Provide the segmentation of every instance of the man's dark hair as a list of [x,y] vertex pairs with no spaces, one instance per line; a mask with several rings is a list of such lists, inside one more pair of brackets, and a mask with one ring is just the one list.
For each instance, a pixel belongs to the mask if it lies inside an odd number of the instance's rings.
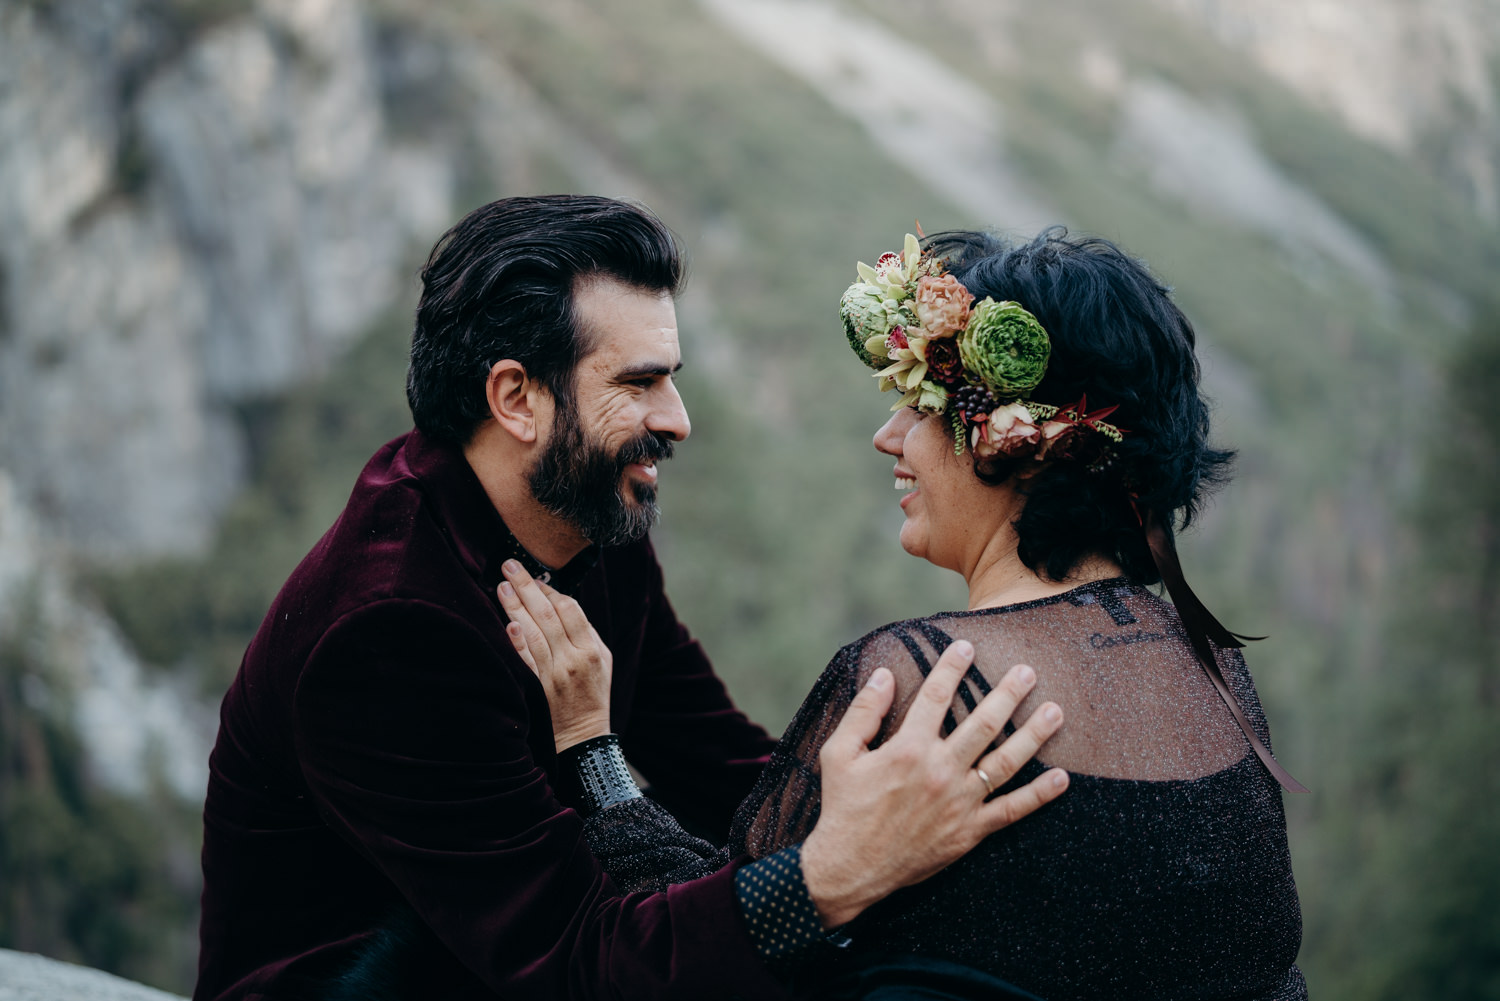
[[484,389],[490,368],[499,360],[514,359],[549,390],[560,406],[570,406],[573,369],[592,347],[574,312],[574,292],[590,277],[609,277],[640,290],[676,294],[684,277],[683,261],[676,238],[654,214],[640,206],[598,196],[556,195],[501,199],[473,211],[439,239],[421,273],[423,288],[416,315],[407,380],[407,397],[416,427],[434,437],[465,444],[489,414]]
[[[1015,526],[1020,539],[1018,554],[1029,569],[1063,581],[1086,558],[1096,553],[1114,559],[1130,577],[1148,585],[1160,579],[1132,504],[1159,511],[1168,529],[1189,523],[1206,491],[1227,478],[1232,453],[1209,445],[1209,408],[1199,392],[1200,371],[1191,324],[1148,268],[1105,239],[1070,236],[1059,226],[1021,243],[974,231],[933,234],[926,243],[975,297],[1015,301],[1034,314],[1049,334],[1052,346],[1047,372],[1031,398],[1051,405],[1068,405],[1086,394],[1090,409],[1118,405],[1109,421],[1127,430],[1113,466],[1096,473],[1075,461],[1050,462],[1022,486],[1028,501]],[[975,472],[988,482],[1005,482],[1020,468],[1018,461],[1001,459],[975,462]]]

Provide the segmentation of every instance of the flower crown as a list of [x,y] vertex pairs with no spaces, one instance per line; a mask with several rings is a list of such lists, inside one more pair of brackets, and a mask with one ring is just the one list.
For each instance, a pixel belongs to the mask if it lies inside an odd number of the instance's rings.
[[916,235],[907,234],[902,253],[884,253],[873,267],[858,263],[859,280],[848,287],[840,302],[840,314],[850,346],[875,373],[882,391],[897,389],[903,394],[891,410],[909,406],[933,415],[948,414],[958,455],[968,446],[982,460],[997,456],[1076,459],[1097,470],[1112,464],[1112,446],[1122,441],[1124,430],[1104,421],[1117,407],[1088,411],[1086,397],[1061,407],[1028,399],[1044,376],[1050,356],[1050,339],[1038,320],[1018,303],[988,298],[974,305],[974,295],[946,270],[943,261],[922,251]]

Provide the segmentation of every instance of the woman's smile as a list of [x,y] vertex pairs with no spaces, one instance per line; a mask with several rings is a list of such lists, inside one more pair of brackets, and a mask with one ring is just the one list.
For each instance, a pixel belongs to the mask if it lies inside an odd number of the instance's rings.
[[907,504],[918,493],[918,483],[915,476],[903,470],[898,466],[895,471],[895,489],[899,490],[908,491],[900,500],[900,505],[904,511]]

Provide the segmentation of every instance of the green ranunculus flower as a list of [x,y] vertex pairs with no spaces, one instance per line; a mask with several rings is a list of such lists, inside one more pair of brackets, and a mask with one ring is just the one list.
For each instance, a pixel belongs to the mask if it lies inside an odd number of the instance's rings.
[[903,320],[893,301],[886,300],[878,287],[865,282],[856,282],[847,289],[840,301],[839,312],[850,346],[865,364],[878,370],[890,363],[884,350],[875,353],[866,344],[876,338],[883,340],[895,324]]
[[1045,330],[1032,314],[1014,301],[997,302],[987,298],[974,307],[968,326],[959,337],[960,358],[966,370],[978,378],[996,397],[1003,398],[1025,397],[1039,384],[1045,373],[1050,355],[1050,341]]

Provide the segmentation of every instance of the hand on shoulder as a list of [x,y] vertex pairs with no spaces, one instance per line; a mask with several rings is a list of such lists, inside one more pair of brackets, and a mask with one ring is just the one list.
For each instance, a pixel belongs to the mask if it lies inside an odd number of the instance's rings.
[[972,645],[960,639],[946,649],[924,683],[898,732],[875,751],[868,748],[894,698],[894,679],[886,668],[877,669],[821,750],[822,806],[818,822],[802,849],[803,876],[826,927],[839,927],[896,889],[921,881],[961,857],[988,835],[1035,811],[1067,790],[1068,773],[1054,768],[1017,790],[991,799],[991,793],[1011,778],[1062,725],[1062,711],[1053,703],[1045,703],[1010,737],[991,752],[985,753],[1036,681],[1032,668],[1017,664],[946,740],[940,730],[961,678],[974,657]]

